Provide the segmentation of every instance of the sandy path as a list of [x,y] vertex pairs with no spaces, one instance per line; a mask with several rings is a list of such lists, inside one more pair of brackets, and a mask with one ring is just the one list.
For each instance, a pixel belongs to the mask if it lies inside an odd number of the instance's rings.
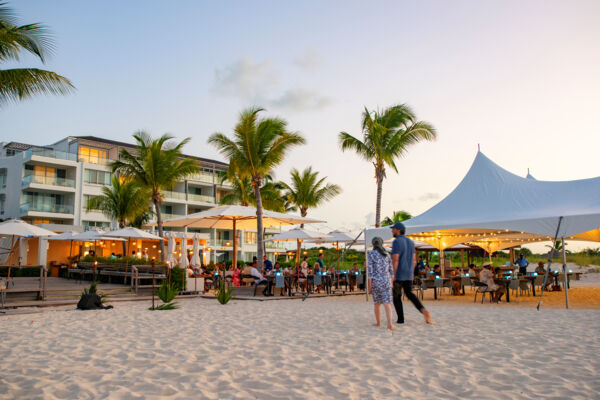
[[428,304],[438,325],[427,327],[412,306],[407,311],[407,323],[393,334],[370,326],[372,305],[360,297],[265,302],[235,301],[224,307],[208,299],[181,300],[182,308],[175,311],[149,312],[146,303],[116,304],[113,310],[84,312],[61,309],[47,310],[40,314],[0,317],[0,398],[57,399],[147,399],[224,398],[240,399],[417,398],[577,398],[588,399],[598,395],[600,362],[600,311],[547,309],[538,312],[530,308],[483,304],[471,305]]

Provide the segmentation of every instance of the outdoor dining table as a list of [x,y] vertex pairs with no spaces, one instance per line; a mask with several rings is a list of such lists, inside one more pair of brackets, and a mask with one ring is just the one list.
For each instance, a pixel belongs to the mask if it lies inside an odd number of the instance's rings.
[[438,299],[437,288],[435,285],[435,281],[438,279],[443,280],[441,281],[446,282],[450,280],[450,278],[444,278],[441,277],[437,278],[427,278],[422,280],[426,283],[426,288],[433,288],[434,290],[434,299],[436,300]]

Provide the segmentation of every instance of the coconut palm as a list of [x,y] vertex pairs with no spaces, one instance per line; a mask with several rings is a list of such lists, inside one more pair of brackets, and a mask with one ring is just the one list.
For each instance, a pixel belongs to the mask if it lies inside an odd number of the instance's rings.
[[402,210],[398,211],[394,211],[392,217],[385,217],[381,223],[382,226],[387,226],[392,225],[397,222],[401,222],[412,218],[412,215],[406,211]]
[[404,156],[410,146],[424,140],[430,141],[436,139],[437,135],[435,128],[427,122],[417,120],[415,114],[407,104],[393,106],[382,111],[370,111],[365,108],[363,114],[362,125],[363,141],[345,132],[339,133],[339,140],[342,151],[353,150],[362,158],[373,163],[375,170],[375,177],[377,185],[376,210],[376,227],[379,227],[381,212],[382,184],[386,176],[386,166],[391,167],[398,174],[398,170],[395,164],[395,159]]
[[[256,206],[256,200],[250,178],[241,178],[237,175],[227,177],[227,172],[220,174],[219,179],[222,183],[227,180],[231,186],[232,190],[222,197],[219,202],[221,204],[239,204],[243,206]],[[263,184],[260,189],[264,209],[280,212],[285,212],[289,210],[287,206],[287,199],[282,193],[283,187],[280,182],[275,182],[270,175],[265,176]]]
[[[22,52],[28,52],[45,62],[48,55],[52,52],[53,44],[46,27],[40,24],[36,23],[19,26],[17,21],[11,9],[6,7],[5,3],[0,3],[0,63],[10,61],[19,61]],[[68,79],[53,72],[34,68],[0,69],[0,106],[11,101],[19,101],[40,94],[67,94],[75,88]]]
[[[295,167],[291,171],[291,184],[282,183],[286,191],[286,196],[293,208],[299,210],[301,217],[307,217],[308,209],[316,207],[332,199],[336,196],[341,193],[342,189],[338,185],[329,183],[325,184],[326,177],[319,179],[317,171],[312,172],[312,167],[307,167],[301,174]],[[299,240],[297,243],[296,264],[299,264],[299,259],[301,244]],[[301,224],[301,228],[304,228],[304,224]]]
[[249,178],[256,198],[257,218],[257,257],[261,264],[263,259],[263,245],[264,237],[262,216],[263,212],[263,203],[260,189],[264,182],[264,178],[272,172],[274,168],[282,162],[288,150],[294,146],[305,143],[304,139],[300,134],[287,131],[287,122],[278,118],[271,118],[259,119],[258,114],[264,110],[260,108],[250,108],[240,113],[240,119],[234,130],[232,139],[221,133],[215,133],[208,138],[208,143],[214,145],[225,158],[229,160],[230,174],[238,174],[240,179]]
[[[146,132],[140,131],[132,135],[137,143],[135,155],[125,149],[121,149],[120,159],[112,162],[111,166],[112,170],[127,178],[134,180],[142,187],[149,191],[156,215],[159,236],[163,236],[163,223],[161,215],[161,206],[163,197],[161,191],[172,187],[176,182],[189,175],[198,172],[200,167],[193,159],[183,158],[182,147],[190,141],[189,137],[176,144],[168,141],[174,138],[170,135],[165,134],[155,140]],[[164,262],[164,244],[161,240],[161,258]]]
[[87,211],[99,210],[107,217],[118,222],[119,228],[122,228],[132,223],[148,211],[149,207],[148,196],[148,192],[139,186],[135,181],[129,180],[121,180],[114,174],[111,179],[111,187],[102,187],[102,195],[94,197],[88,200],[86,207]]

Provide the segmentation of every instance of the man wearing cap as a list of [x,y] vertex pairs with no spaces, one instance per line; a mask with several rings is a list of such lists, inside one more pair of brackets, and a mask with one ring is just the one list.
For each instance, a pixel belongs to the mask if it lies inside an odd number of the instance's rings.
[[529,261],[525,258],[524,258],[523,254],[520,254],[518,260],[517,258],[516,263],[519,267],[519,273],[523,275],[526,275],[527,273],[527,266],[529,265]]
[[426,323],[431,323],[430,313],[425,308],[414,293],[412,293],[412,286],[415,261],[415,246],[411,239],[405,236],[405,227],[401,222],[397,222],[391,226],[393,235],[395,239],[392,246],[392,260],[394,275],[393,298],[394,305],[398,318],[397,323],[401,324],[404,323],[404,317],[402,301],[402,289],[406,296],[420,312],[424,315]]

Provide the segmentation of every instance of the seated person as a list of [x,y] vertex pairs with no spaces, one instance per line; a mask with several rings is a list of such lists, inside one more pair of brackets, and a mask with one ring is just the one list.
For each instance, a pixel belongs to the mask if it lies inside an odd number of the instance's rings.
[[415,268],[415,275],[420,276],[426,275],[426,265],[424,261],[422,256],[419,256],[418,261]]
[[254,278],[254,282],[257,286],[263,284],[267,285],[266,286],[262,293],[263,293],[264,296],[274,296],[271,292],[272,281],[265,279],[262,274],[258,271],[257,266],[257,262],[254,262],[251,268],[251,272],[250,274]]
[[273,266],[272,262],[269,260],[268,259],[266,255],[265,255],[263,259],[264,259],[264,268],[263,268],[265,276],[266,275],[270,275],[270,274],[273,270],[274,267]]
[[496,284],[494,280],[494,276],[489,263],[485,263],[483,268],[479,275],[480,282],[487,285],[487,291],[491,292],[492,301],[496,303],[499,302],[504,292],[504,288],[501,286]]
[[440,265],[436,264],[435,263],[433,273],[434,271],[434,277],[437,276],[441,277],[442,275],[442,273]]
[[114,260],[115,259],[117,258],[114,252],[112,252],[109,258]]
[[467,274],[468,273],[470,277],[477,277],[478,275],[477,271],[475,270],[475,266],[474,264],[470,264],[469,267]]
[[357,271],[359,274],[361,271],[358,267],[357,263],[354,263],[352,268],[349,271],[349,279],[350,291],[353,291],[356,284],[356,276]]
[[536,267],[535,272],[539,274],[537,275],[545,275],[546,271],[546,269],[544,267],[544,263],[542,262],[538,262],[538,266]]

